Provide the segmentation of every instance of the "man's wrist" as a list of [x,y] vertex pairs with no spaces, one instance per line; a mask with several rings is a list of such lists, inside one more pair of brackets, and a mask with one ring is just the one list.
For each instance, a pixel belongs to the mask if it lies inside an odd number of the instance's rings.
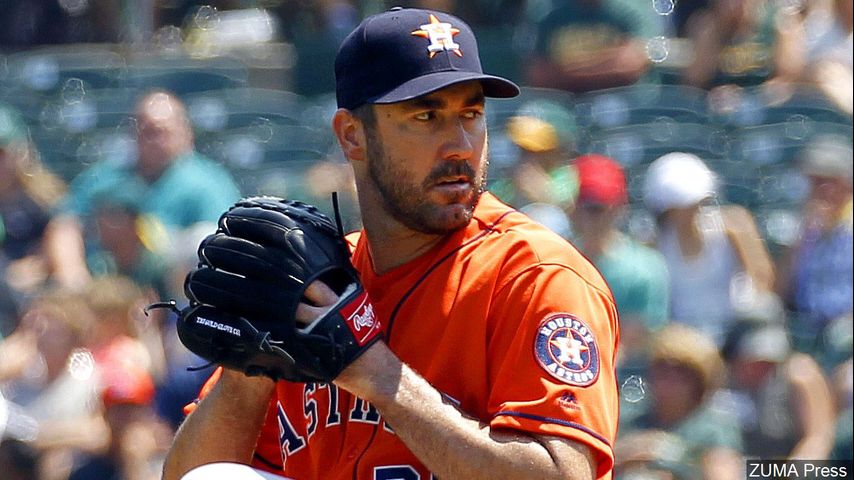
[[272,393],[275,387],[275,381],[268,377],[264,376],[247,376],[242,372],[235,370],[224,368],[220,379],[218,383],[223,388],[231,392],[240,392],[242,396],[251,397],[269,397]]
[[393,399],[398,387],[402,370],[402,363],[394,354],[383,341],[378,341],[372,345],[346,368],[341,373],[334,381],[336,385],[361,398],[376,404],[380,403],[385,399]]

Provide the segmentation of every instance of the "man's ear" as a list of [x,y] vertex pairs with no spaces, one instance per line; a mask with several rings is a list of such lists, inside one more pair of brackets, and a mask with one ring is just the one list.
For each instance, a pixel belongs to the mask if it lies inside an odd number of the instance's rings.
[[362,123],[348,109],[338,109],[335,113],[332,122],[333,131],[346,158],[353,161],[361,161],[365,159],[366,145],[364,127]]

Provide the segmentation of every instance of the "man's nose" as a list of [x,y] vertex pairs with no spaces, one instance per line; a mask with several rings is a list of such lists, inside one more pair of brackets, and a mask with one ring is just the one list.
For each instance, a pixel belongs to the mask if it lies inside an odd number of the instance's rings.
[[445,137],[444,152],[443,158],[454,160],[467,159],[472,156],[474,148],[471,140],[473,134],[466,129],[464,124],[460,119],[451,123],[449,127],[442,135]]

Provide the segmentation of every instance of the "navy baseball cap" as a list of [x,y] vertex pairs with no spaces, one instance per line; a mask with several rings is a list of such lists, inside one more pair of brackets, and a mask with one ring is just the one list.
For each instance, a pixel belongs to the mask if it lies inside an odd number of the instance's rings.
[[352,32],[347,36],[340,47],[335,60],[336,94],[338,106],[351,110],[367,103],[393,103],[408,100],[463,81],[476,80],[481,82],[485,95],[489,97],[507,98],[519,95],[519,86],[504,78],[483,73],[474,34],[466,23],[451,14],[427,10],[396,8],[368,17]]

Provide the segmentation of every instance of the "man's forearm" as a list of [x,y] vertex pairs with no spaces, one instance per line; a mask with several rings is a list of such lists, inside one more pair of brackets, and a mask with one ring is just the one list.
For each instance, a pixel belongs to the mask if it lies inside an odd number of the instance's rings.
[[62,215],[53,219],[49,224],[45,233],[45,250],[52,274],[60,285],[73,289],[80,289],[92,278],[86,264],[84,241],[80,224],[77,218],[69,215]]
[[484,423],[467,416],[425,380],[403,363],[383,344],[378,344],[357,360],[359,367],[371,365],[361,372],[358,379],[346,371],[335,383],[374,404],[404,443],[439,479],[492,479],[593,478],[592,458],[587,447],[575,444],[570,448],[561,440],[548,437],[536,439],[527,435],[493,431]]
[[177,480],[191,469],[204,464],[215,462],[223,462],[250,463],[261,428],[264,422],[275,383],[266,377],[248,378],[241,373],[225,370],[217,383],[199,405],[195,412],[189,415],[178,431],[165,462],[163,480]]

